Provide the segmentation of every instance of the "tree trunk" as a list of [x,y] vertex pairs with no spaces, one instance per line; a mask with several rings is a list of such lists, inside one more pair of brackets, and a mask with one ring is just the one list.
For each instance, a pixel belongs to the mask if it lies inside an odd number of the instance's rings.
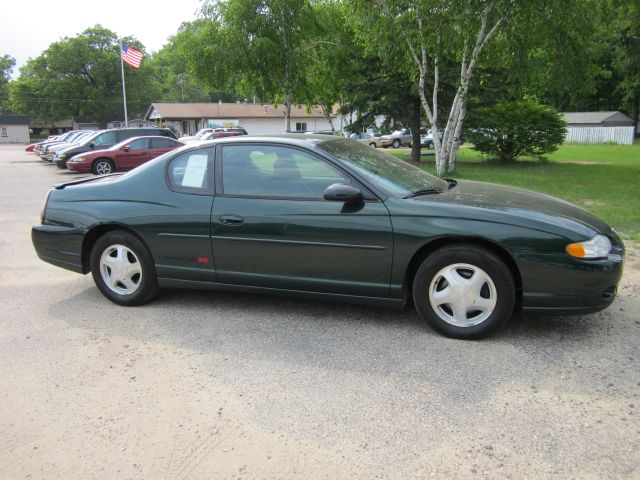
[[291,66],[288,61],[285,65],[285,113],[284,111],[285,119],[285,133],[289,133],[291,130],[290,117],[291,109],[291,105],[293,100],[292,87],[292,79]]
[[285,118],[285,133],[289,133],[291,131],[290,124],[291,126],[290,117],[292,99],[292,95],[289,89],[285,94],[285,110],[284,114]]
[[640,92],[636,92],[633,100],[632,107],[632,116],[634,131],[634,140],[638,135],[638,125],[640,113]]
[[417,164],[420,162],[421,158],[420,151],[421,153],[420,142],[421,110],[422,108],[420,103],[421,102],[417,101],[413,103],[409,126],[411,130],[412,134],[412,139],[411,162]]

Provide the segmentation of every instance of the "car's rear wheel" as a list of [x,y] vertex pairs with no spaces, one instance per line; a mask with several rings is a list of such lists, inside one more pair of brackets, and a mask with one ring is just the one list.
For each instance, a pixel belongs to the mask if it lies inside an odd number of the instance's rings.
[[92,172],[97,175],[104,175],[112,173],[115,171],[115,167],[113,161],[107,158],[96,159],[93,163],[92,168]]
[[437,331],[449,337],[465,339],[479,338],[490,334],[506,323],[512,315],[515,303],[515,286],[511,272],[505,263],[494,253],[481,247],[469,244],[460,244],[439,249],[426,258],[418,269],[414,279],[413,292],[414,303],[419,316]]
[[394,139],[392,143],[393,148],[397,148],[396,149],[400,147],[401,143],[399,139]]
[[376,144],[375,142],[371,142],[369,145],[370,147],[375,148],[376,148]]
[[157,276],[152,258],[144,244],[133,235],[125,231],[116,230],[107,233],[96,241],[91,253],[90,262],[93,279],[102,294],[110,300],[119,305],[130,306],[140,305],[150,300],[158,292]]

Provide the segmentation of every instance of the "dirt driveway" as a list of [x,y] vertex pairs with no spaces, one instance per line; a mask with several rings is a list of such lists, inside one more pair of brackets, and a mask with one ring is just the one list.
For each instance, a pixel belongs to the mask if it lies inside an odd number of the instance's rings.
[[36,258],[29,237],[49,185],[74,176],[44,163],[18,147],[2,146],[0,154],[0,478],[128,479],[299,478],[640,478],[640,263],[637,248],[630,248],[622,287],[614,306],[602,313],[578,317],[515,319],[501,333],[485,341],[465,342],[442,338],[423,326],[410,308],[402,311],[251,295],[188,291],[167,292],[146,307],[122,308],[106,301],[88,278],[50,266]]

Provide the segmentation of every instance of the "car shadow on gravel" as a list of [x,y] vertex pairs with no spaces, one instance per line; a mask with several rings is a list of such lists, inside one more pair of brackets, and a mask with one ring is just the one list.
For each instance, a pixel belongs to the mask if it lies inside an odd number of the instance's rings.
[[478,341],[462,341],[442,337],[421,322],[411,306],[402,310],[272,296],[191,290],[166,291],[148,305],[132,308],[120,307],[108,301],[85,278],[68,284],[68,295],[61,293],[58,301],[49,306],[50,316],[87,333],[87,338],[118,338],[139,345],[151,342],[205,355],[207,368],[243,389],[271,380],[301,372],[341,372],[342,378],[361,377],[382,379],[379,388],[384,389],[399,381],[405,389],[414,383],[426,382],[448,397],[458,399],[461,391],[479,401],[492,395],[506,382],[531,382],[563,369],[586,348],[606,341],[598,324],[606,319],[599,315],[562,318],[552,317],[516,318],[494,336]]
[[[154,300],[140,307],[120,307],[106,300],[94,286],[51,306],[53,313],[70,305],[91,309],[107,308],[119,317],[124,316],[134,320],[139,315],[150,316],[160,325],[173,325],[178,317],[182,326],[188,330],[190,320],[194,328],[213,328],[218,320],[236,319],[236,325],[249,327],[254,320],[276,331],[294,326],[321,330],[329,327],[348,330],[351,326],[362,333],[362,329],[370,327],[375,331],[393,331],[400,335],[419,336],[423,342],[426,336],[461,344],[469,341],[447,339],[434,331],[419,318],[411,302],[403,309],[377,307],[331,301],[303,299],[281,296],[201,290],[163,290]],[[537,339],[548,341],[581,341],[598,334],[612,314],[606,311],[589,315],[569,316],[548,316],[516,314],[502,329],[485,339],[471,342],[516,344]],[[74,316],[77,327],[86,320],[90,324],[95,323],[83,316]],[[105,329],[111,326],[102,324]]]

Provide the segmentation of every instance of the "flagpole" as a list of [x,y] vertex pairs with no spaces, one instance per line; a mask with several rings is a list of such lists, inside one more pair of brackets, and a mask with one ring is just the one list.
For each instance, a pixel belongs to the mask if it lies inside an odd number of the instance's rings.
[[128,127],[127,104],[126,106],[126,94],[124,74],[123,59],[122,53],[123,51],[123,43],[121,38],[120,43],[120,49],[121,71],[122,84],[123,96],[124,113],[125,123],[125,127]]

